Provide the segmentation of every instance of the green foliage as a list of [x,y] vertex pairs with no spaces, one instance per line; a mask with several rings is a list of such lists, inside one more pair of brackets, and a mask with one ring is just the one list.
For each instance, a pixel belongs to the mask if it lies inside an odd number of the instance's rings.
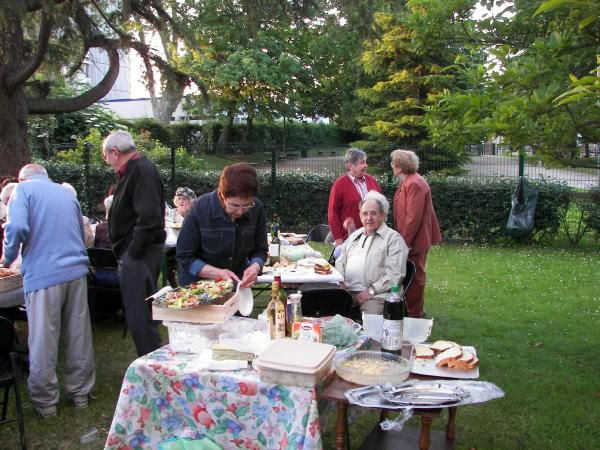
[[428,103],[428,96],[454,84],[454,78],[451,71],[444,68],[451,65],[459,48],[452,43],[456,27],[451,20],[455,12],[450,5],[455,6],[457,2],[434,2],[427,0],[416,0],[408,3],[405,9],[399,13],[381,12],[375,15],[376,25],[382,30],[379,37],[368,42],[366,50],[362,56],[362,64],[365,71],[377,78],[377,82],[369,88],[359,89],[358,94],[361,99],[372,106],[365,109],[360,120],[363,124],[362,130],[375,138],[390,140],[402,144],[419,144],[426,136],[422,121],[423,109]]
[[33,149],[38,151],[47,156],[55,153],[50,144],[72,144],[87,138],[88,133],[98,132],[101,136],[105,136],[115,129],[120,129],[124,127],[118,124],[117,118],[108,110],[99,104],[95,104],[79,111],[67,113],[40,115],[29,115],[28,120],[28,140]]
[[48,172],[50,178],[57,183],[68,182],[76,189],[83,213],[89,216],[98,216],[97,208],[106,196],[111,185],[116,183],[116,177],[111,167],[104,163],[91,165],[89,168],[89,179],[86,180],[85,173],[81,164],[69,161],[45,161],[41,162]]
[[[253,127],[253,143],[272,144],[280,144],[284,142],[297,146],[320,145],[344,145],[355,135],[334,125],[318,123],[317,124],[288,120],[285,125],[285,134],[283,122],[254,122]],[[143,119],[137,121],[125,122],[130,128],[138,133],[145,132],[153,139],[168,147],[176,146],[186,148],[190,153],[213,152],[223,125],[215,121],[200,125],[185,123],[166,126],[152,119]],[[234,124],[231,129],[228,143],[234,147],[241,146],[246,143],[246,124]]]
[[169,126],[165,125],[154,119],[146,118],[133,121],[123,121],[133,132],[140,134],[143,133],[147,134],[149,138],[160,142],[165,145],[169,145],[172,140],[172,136],[169,130]]
[[[600,117],[600,107],[597,101],[597,33],[591,33],[582,26],[582,18],[598,12],[597,2],[551,0],[542,4],[536,12],[537,2],[507,3],[507,8],[490,17],[475,22],[471,20],[464,21],[468,39],[467,50],[458,56],[453,67],[459,77],[469,82],[465,85],[458,82],[456,88],[442,91],[431,97],[424,120],[431,143],[459,149],[466,145],[500,136],[504,142],[517,150],[529,145],[539,154],[549,159],[573,158],[576,154],[576,142],[582,138],[584,142],[596,142],[599,137],[597,124]],[[479,57],[483,49],[493,56],[486,61]]]
[[580,202],[581,207],[583,211],[583,221],[585,225],[588,228],[594,231],[594,236],[597,241],[600,236],[600,188],[597,187],[590,190],[587,194],[585,200]]
[[[516,187],[516,181],[505,179],[480,179],[461,177],[451,177],[429,176],[428,180],[431,188],[435,210],[445,239],[455,239],[479,242],[491,242],[507,238],[504,230],[511,208],[511,197]],[[532,183],[538,191],[538,198],[532,239],[539,240],[557,236],[564,213],[564,206],[568,201],[569,188],[561,184],[540,181]]]

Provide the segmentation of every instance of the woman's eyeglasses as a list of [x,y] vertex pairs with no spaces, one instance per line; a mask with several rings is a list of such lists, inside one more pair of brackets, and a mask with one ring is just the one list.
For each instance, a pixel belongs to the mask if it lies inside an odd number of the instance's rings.
[[231,210],[241,210],[245,212],[255,207],[255,203],[254,200],[251,204],[247,205],[242,205],[230,203],[229,201],[225,201],[227,207]]

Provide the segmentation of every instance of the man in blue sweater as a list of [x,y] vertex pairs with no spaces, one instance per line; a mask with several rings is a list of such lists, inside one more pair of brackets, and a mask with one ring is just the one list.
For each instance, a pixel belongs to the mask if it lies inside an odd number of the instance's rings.
[[22,271],[29,330],[30,373],[28,380],[28,388],[32,404],[43,417],[56,416],[56,406],[59,400],[59,389],[56,370],[60,334],[63,330],[65,359],[65,390],[77,407],[87,407],[89,393],[95,382],[95,371],[91,327],[87,299],[87,287],[88,259],[84,242],[84,227],[80,205],[72,193],[50,180],[45,169],[37,164],[28,164],[22,168],[19,174],[19,183],[11,197],[3,244],[3,255],[0,265],[9,266],[17,257],[20,248],[22,252]]

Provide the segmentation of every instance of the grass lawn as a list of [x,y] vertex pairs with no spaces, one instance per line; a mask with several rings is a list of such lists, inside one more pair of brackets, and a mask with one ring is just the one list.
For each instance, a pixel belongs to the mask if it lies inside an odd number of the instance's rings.
[[[476,347],[480,360],[481,379],[495,383],[506,392],[505,398],[487,403],[460,408],[457,415],[458,449],[577,449],[597,448],[600,437],[600,346],[600,272],[600,254],[594,250],[524,247],[508,248],[445,245],[434,249],[429,257],[427,298],[425,306],[428,317],[434,317],[433,339],[448,339]],[[130,336],[122,339],[122,325],[108,320],[93,325],[97,370],[97,380],[93,398],[87,410],[75,410],[67,400],[61,399],[58,418],[43,420],[36,416],[23,387],[29,448],[50,449],[102,448],[110,425],[124,372],[136,355]],[[351,413],[351,442],[354,449],[377,420],[375,413],[362,413],[358,409]],[[0,448],[18,448],[18,432],[16,424],[1,426]],[[335,418],[330,412],[324,436],[324,448],[333,449]],[[91,444],[81,445],[78,438],[94,427],[99,430],[99,439]],[[434,420],[433,428],[442,430],[446,420]]]

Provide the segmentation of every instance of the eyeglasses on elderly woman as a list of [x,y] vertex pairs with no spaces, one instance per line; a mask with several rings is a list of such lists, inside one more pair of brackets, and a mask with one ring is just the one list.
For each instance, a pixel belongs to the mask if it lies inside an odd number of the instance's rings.
[[254,201],[253,200],[250,204],[242,205],[230,202],[229,200],[225,200],[225,204],[229,210],[238,210],[247,211],[255,207],[256,206]]

